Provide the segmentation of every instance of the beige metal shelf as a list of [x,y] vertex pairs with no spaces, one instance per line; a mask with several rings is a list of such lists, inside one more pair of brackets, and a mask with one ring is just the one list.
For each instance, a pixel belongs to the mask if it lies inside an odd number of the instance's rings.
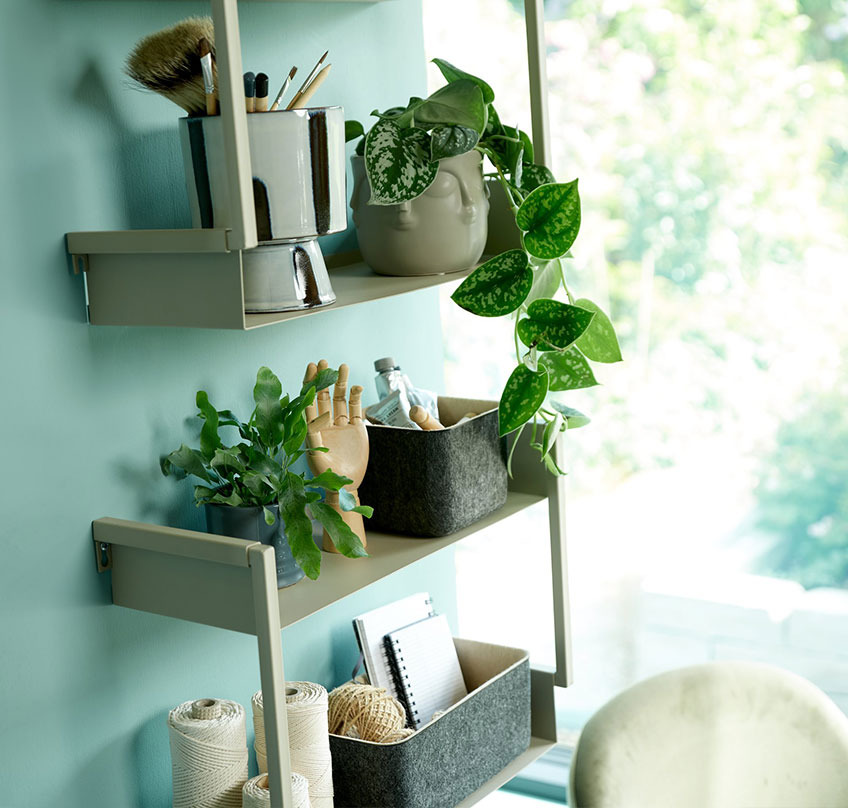
[[89,322],[94,325],[190,327],[248,330],[425,289],[465,277],[472,269],[440,275],[408,277],[380,276],[360,260],[356,252],[326,258],[337,301],[331,305],[297,311],[251,314],[244,313],[241,251],[218,251],[225,241],[227,230],[128,231],[68,234],[69,251],[75,256],[75,266],[85,270]]
[[[94,540],[111,545],[113,602],[118,605],[250,634],[257,633],[251,590],[250,575],[246,565],[232,563],[234,559],[246,560],[248,548],[243,540],[104,517],[95,521],[93,527]],[[323,553],[321,575],[317,581],[303,580],[298,585],[278,590],[280,627],[286,627],[403,568],[543,500],[541,496],[511,492],[504,507],[468,528],[442,538],[414,538],[368,531],[368,559],[349,559],[337,554]]]
[[[564,531],[564,482],[547,474],[524,436],[513,456],[514,479],[510,480],[506,504],[501,509],[466,528],[443,538],[419,538],[373,532],[368,532],[369,559],[350,559],[334,554],[323,554],[321,577],[315,582],[307,580],[278,591],[274,550],[268,545],[212,534],[110,518],[95,519],[91,528],[99,560],[109,558],[114,604],[254,635],[258,642],[261,684],[265,700],[266,739],[272,792],[278,806],[289,805],[288,739],[283,689],[279,684],[285,681],[280,630],[408,566],[541,502],[548,502],[557,668],[555,672],[532,670],[532,741],[530,749],[461,804],[469,807],[518,773],[525,765],[546,752],[557,741],[553,688],[569,684],[571,658]],[[553,451],[561,454],[559,443]]]

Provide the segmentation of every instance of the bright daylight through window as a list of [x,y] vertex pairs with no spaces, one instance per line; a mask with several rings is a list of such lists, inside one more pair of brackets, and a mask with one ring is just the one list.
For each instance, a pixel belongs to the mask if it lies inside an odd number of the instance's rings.
[[[563,182],[579,177],[584,219],[567,268],[570,289],[597,301],[613,317],[626,361],[596,368],[601,387],[561,394],[562,401],[592,416],[592,424],[567,436],[568,518],[575,686],[559,693],[560,726],[574,733],[606,699],[641,678],[668,668],[713,659],[749,659],[773,663],[805,675],[848,711],[848,389],[844,363],[848,341],[848,4],[840,0],[550,0],[545,7],[554,175]],[[545,506],[457,550],[461,633],[530,647],[541,662],[552,655]],[[489,82],[503,121],[530,130],[522,0],[424,0],[428,58],[441,57]],[[453,394],[498,397],[512,365],[510,321],[478,319],[451,303],[449,287],[442,300],[448,359],[447,389]],[[430,90],[442,85],[433,69]]]

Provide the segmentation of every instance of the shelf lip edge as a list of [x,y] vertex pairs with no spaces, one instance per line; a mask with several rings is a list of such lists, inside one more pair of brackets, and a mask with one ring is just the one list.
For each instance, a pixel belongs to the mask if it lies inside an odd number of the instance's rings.
[[248,550],[259,542],[184,529],[108,517],[103,517],[92,521],[92,537],[94,541],[156,552],[166,555],[172,555],[248,568]]
[[66,234],[67,251],[73,255],[108,255],[166,253],[206,253],[210,252],[223,253],[231,252],[227,245],[227,241],[229,230],[224,228],[187,228],[183,229],[165,229],[70,232]]

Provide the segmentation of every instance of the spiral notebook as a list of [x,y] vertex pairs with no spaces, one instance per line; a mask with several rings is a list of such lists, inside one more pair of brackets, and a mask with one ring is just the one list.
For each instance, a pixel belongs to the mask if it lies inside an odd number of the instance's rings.
[[354,630],[361,652],[370,683],[375,686],[384,688],[395,697],[399,698],[384,645],[384,637],[390,632],[435,615],[429,593],[422,592],[388,604],[356,617],[353,621]]
[[448,709],[468,694],[446,615],[438,615],[418,622],[387,634],[384,643],[395,681],[398,697],[406,709],[410,725],[416,729],[430,722],[435,712]]

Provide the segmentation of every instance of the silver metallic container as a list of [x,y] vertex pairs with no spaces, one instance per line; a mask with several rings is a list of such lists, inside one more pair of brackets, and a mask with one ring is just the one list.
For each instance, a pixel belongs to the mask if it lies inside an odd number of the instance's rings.
[[[344,147],[344,112],[341,106],[248,114],[247,123],[259,247],[243,252],[245,310],[251,312],[282,311],[331,304],[335,299],[316,237],[344,230],[347,226]],[[227,167],[224,157],[222,122],[219,116],[180,119],[180,131],[189,200],[194,227],[229,227],[232,219]]]

